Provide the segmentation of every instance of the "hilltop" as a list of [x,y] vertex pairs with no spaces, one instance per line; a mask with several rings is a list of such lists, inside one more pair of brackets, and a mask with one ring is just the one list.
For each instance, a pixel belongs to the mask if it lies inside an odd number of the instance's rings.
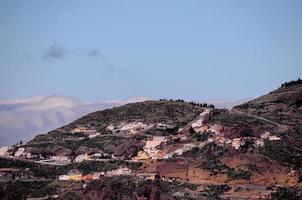
[[32,180],[41,180],[46,177],[48,182],[41,182],[36,187],[17,182],[2,184],[1,188],[8,200],[14,194],[10,188],[21,187],[33,187],[31,191],[40,190],[45,192],[39,193],[22,192],[17,195],[35,197],[44,197],[64,199],[142,199],[280,199],[301,199],[302,163],[302,111],[302,85],[299,81],[284,84],[276,90],[255,99],[234,107],[230,110],[224,109],[216,109],[212,106],[179,100],[147,101],[95,112],[82,117],[72,123],[36,137],[28,143],[15,146],[9,150],[8,155],[0,159],[1,167],[19,169],[28,168]]
[[302,124],[302,82],[299,78],[299,80],[286,83],[282,84],[282,86],[276,90],[255,99],[234,107],[234,109],[247,113],[261,117],[286,125],[290,125],[294,126]]

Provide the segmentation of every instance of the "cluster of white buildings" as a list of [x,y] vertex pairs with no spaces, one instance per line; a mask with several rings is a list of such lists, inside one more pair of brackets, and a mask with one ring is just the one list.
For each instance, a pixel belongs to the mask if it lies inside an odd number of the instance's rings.
[[57,156],[52,156],[48,159],[44,159],[39,161],[39,162],[46,163],[54,165],[66,165],[71,163],[71,159],[67,156],[63,156],[55,155]]
[[260,137],[260,139],[258,139],[255,141],[255,145],[258,146],[264,146],[264,140],[266,139],[272,141],[282,140],[281,139],[281,138],[274,135],[273,135],[267,131],[265,131]]
[[264,145],[264,141],[265,139],[270,140],[281,140],[281,138],[271,134],[270,133],[266,131],[262,134],[260,138],[244,137],[229,139],[225,138],[223,133],[224,131],[222,126],[218,124],[209,125],[205,125],[204,122],[205,118],[210,114],[211,110],[212,109],[206,109],[205,111],[201,113],[199,117],[194,121],[191,124],[191,128],[196,132],[201,134],[209,132],[214,133],[215,135],[211,137],[206,141],[201,143],[199,146],[200,147],[212,142],[216,142],[221,145],[229,145],[235,149],[239,149],[241,146],[245,145],[247,140],[252,140],[254,141],[256,146],[262,146]]
[[88,155],[87,153],[77,155],[73,161],[75,163],[82,162],[86,160],[102,160],[119,159],[112,154],[103,153],[101,150],[99,152]]
[[118,133],[131,134],[135,134],[139,132],[139,131],[146,130],[152,127],[152,125],[150,125],[140,122],[133,122],[125,123],[123,122],[119,124],[115,126],[116,125],[111,124],[107,126],[107,130],[111,131],[113,133]]
[[33,158],[32,154],[29,152],[27,152],[25,148],[21,147],[19,148],[18,148],[16,152],[15,151],[14,156],[19,157],[24,156],[22,157],[29,158]]
[[171,129],[175,128],[175,126],[170,124],[161,123],[151,124],[146,124],[142,122],[131,122],[127,123],[123,122],[117,125],[115,125],[111,124],[107,126],[107,130],[111,131],[113,133],[118,133],[131,134],[135,134],[149,129],[154,127],[157,129],[162,130]]

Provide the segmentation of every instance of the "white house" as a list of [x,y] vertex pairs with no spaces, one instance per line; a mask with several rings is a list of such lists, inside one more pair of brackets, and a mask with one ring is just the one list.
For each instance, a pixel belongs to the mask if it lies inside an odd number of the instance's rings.
[[87,154],[86,152],[86,154],[81,154],[79,155],[75,158],[74,162],[81,162],[88,159],[89,158]]
[[88,134],[90,135],[87,137],[91,138],[89,139],[94,138],[100,135],[100,133],[99,132],[95,132],[95,133]]
[[51,161],[58,163],[62,163],[66,164],[70,163],[70,158],[66,156],[52,156],[51,159]]
[[69,176],[67,175],[60,175],[59,178],[59,180],[69,180]]
[[231,146],[235,148],[235,149],[239,149],[239,148],[246,143],[244,142],[246,141],[242,140],[242,138],[236,138],[232,140]]
[[132,173],[131,169],[130,169],[126,167],[122,168],[121,168],[114,170],[113,170],[106,172],[106,176],[110,176],[125,175],[130,175]]

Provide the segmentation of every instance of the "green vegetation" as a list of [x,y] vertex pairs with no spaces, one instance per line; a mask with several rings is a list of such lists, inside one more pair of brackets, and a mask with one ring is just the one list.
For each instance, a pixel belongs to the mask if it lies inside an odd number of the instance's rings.
[[0,197],[4,199],[25,199],[29,197],[44,197],[50,194],[54,191],[43,189],[52,181],[36,181],[32,182],[14,181],[16,182],[0,183]]
[[299,78],[296,80],[294,80],[287,82],[282,83],[280,87],[281,88],[289,87],[289,86],[302,84],[302,80]]
[[3,199],[13,199],[18,200],[30,198],[40,198],[57,194],[66,189],[67,190],[74,189],[78,189],[82,187],[82,184],[73,182],[65,181],[66,182],[54,180],[54,181],[47,180],[43,181],[39,180],[41,181],[27,181],[29,182],[24,181],[4,182],[0,182],[0,198]]
[[301,199],[301,195],[299,198],[297,191],[294,189],[286,188],[282,187],[278,187],[276,192],[272,193],[272,200],[299,200]]
[[227,171],[227,175],[230,180],[234,180],[241,179],[249,180],[252,174],[251,173],[251,172],[240,169],[229,168]]
[[[301,148],[296,146],[292,145],[292,143],[286,143],[288,142],[282,140],[278,141],[273,141],[265,140],[264,143],[264,148],[262,149],[262,153],[270,158],[274,160],[280,161],[282,164],[287,165],[293,166],[294,168],[299,169],[302,167],[302,152]],[[298,137],[297,140],[299,139]]]
[[118,122],[128,122],[139,121],[147,123],[158,123],[162,122],[167,123],[174,123],[178,126],[187,124],[188,122],[194,119],[197,115],[203,111],[202,107],[196,105],[192,105],[188,103],[175,101],[144,101],[146,102],[133,103],[118,107],[92,113],[83,117],[69,125],[63,128],[68,130],[77,125],[85,124],[87,126],[93,126],[99,129],[106,129],[107,125],[111,124],[115,124]]
[[211,122],[221,124],[228,127],[240,127],[242,130],[243,131],[242,136],[249,136],[253,135],[253,132],[252,127],[254,127],[258,126],[265,130],[270,130],[276,128],[276,126],[265,121],[252,117],[245,115],[236,114],[226,113],[215,114],[211,119]]
[[193,147],[191,150],[187,151],[182,154],[183,157],[188,157],[196,159],[196,158],[200,156],[200,150],[201,152],[200,148],[196,147]]
[[192,135],[192,138],[197,140],[198,141],[202,142],[207,140],[209,137],[210,133],[209,132],[205,133],[197,133],[199,132],[195,133],[195,131]]
[[222,163],[216,158],[205,161],[201,164],[201,168],[207,170],[211,172],[211,175],[216,175],[220,173],[226,173],[228,177],[230,180],[243,179],[249,180],[252,174],[250,171],[246,171],[246,170],[230,168],[230,167]]
[[62,132],[55,130],[45,134],[38,135],[32,140],[27,144],[34,145],[36,144],[34,143],[40,143],[40,142],[44,143],[49,142],[49,143],[55,141],[66,140],[66,139],[71,137],[75,138],[84,137],[86,136],[82,133],[76,133]]
[[249,171],[255,172],[259,172],[261,171],[257,168],[256,164],[248,163],[249,164],[240,165],[245,168]]
[[177,100],[169,99],[170,100],[166,99],[159,99],[159,101],[167,101],[174,102],[172,101],[177,102],[187,103],[191,105],[194,105],[206,108],[210,108],[214,109],[215,107],[215,106],[211,104],[211,105],[206,104],[208,103],[200,103],[192,101],[188,102],[182,99],[175,99]]
[[201,168],[209,171],[214,175],[218,174],[219,173],[223,173],[227,171],[228,170],[228,166],[225,166],[227,165],[221,163],[218,159],[209,159],[211,160],[207,160],[207,162],[203,162],[201,165]]
[[202,192],[202,196],[208,197],[210,199],[220,199],[219,196],[226,192],[230,190],[231,188],[230,186],[223,184],[225,185],[211,185],[207,186],[207,188]]

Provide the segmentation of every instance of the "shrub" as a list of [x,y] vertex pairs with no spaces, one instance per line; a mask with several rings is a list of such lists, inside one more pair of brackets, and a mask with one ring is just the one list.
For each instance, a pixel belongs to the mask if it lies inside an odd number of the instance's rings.
[[290,200],[298,200],[301,198],[299,197],[298,197],[297,193],[298,192],[293,189],[291,189],[280,187],[278,187],[276,192],[272,193],[272,200],[285,200],[283,199]]
[[231,187],[225,184],[223,185],[211,185],[207,186],[207,188],[202,192],[202,196],[205,196],[210,198],[211,199],[219,199],[219,196],[224,193],[230,190],[231,188]]
[[249,180],[251,176],[251,172],[242,170],[241,169],[237,169],[229,168],[227,172],[227,174],[228,178],[232,180],[241,179]]

